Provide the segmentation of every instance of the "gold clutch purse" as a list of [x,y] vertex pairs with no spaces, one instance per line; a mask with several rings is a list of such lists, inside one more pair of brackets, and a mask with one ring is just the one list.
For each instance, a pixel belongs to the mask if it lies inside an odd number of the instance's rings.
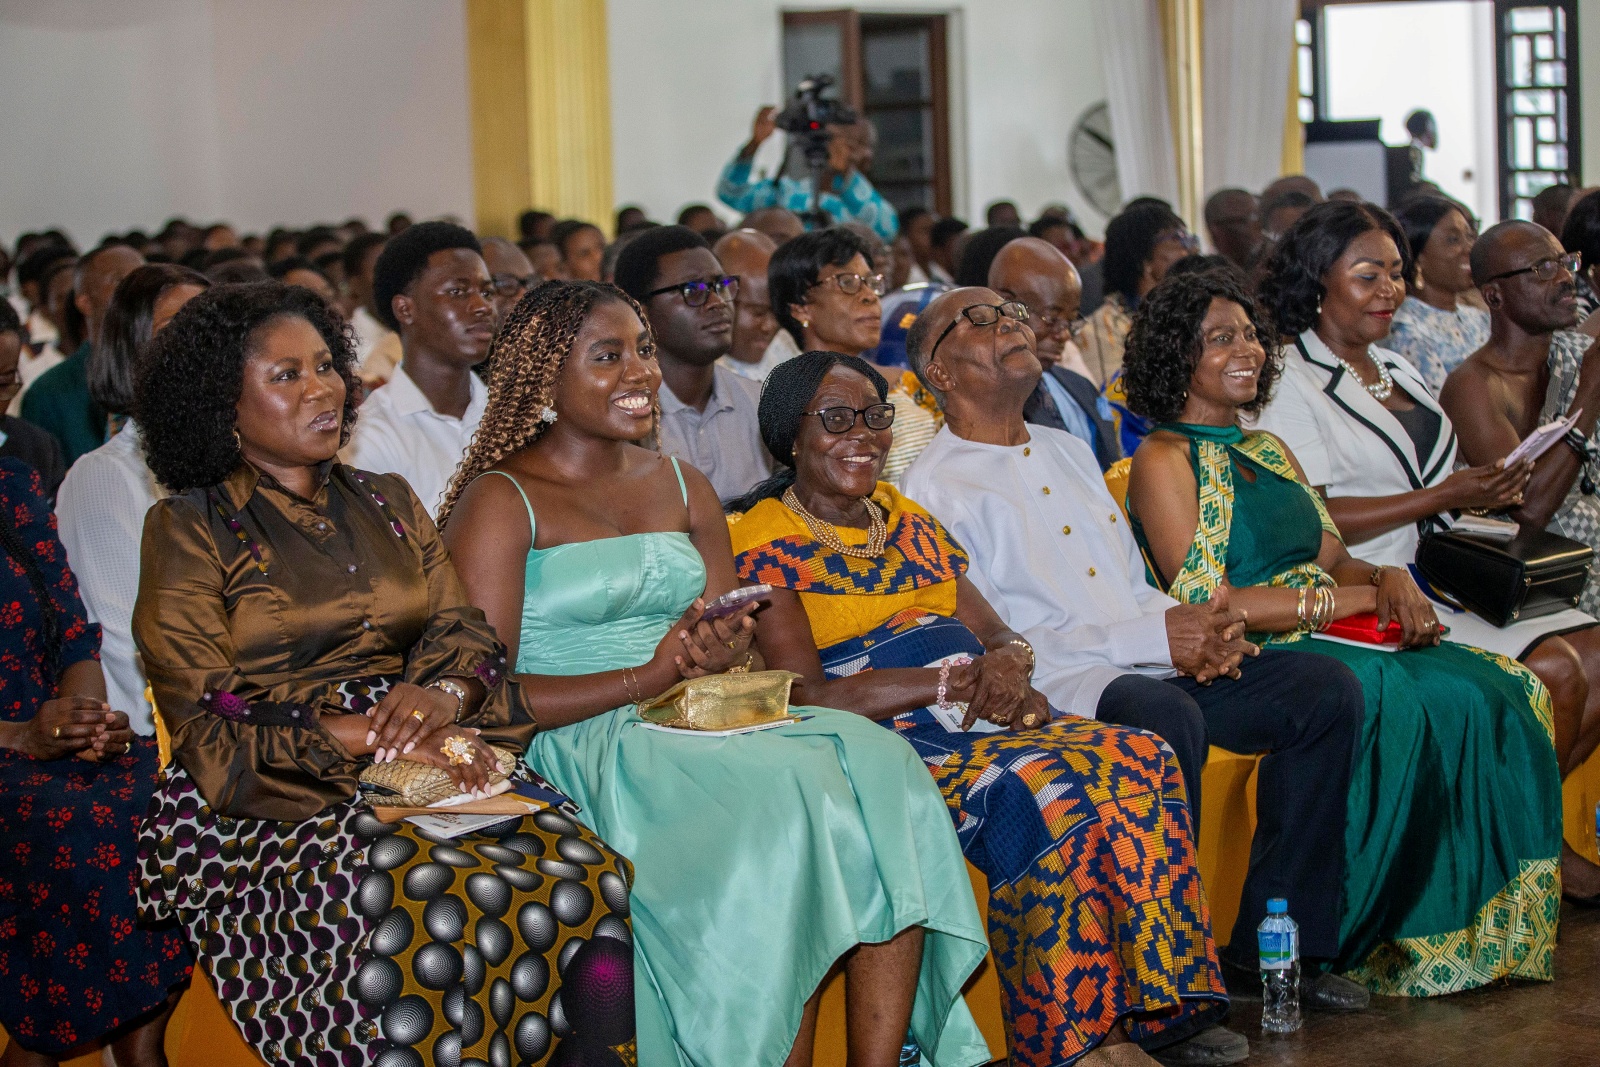
[[642,719],[662,726],[703,731],[736,729],[780,720],[788,715],[790,690],[798,675],[785,671],[760,671],[720,674],[683,681],[665,692],[638,705],[637,710]]
[[[445,799],[462,796],[460,789],[443,769],[426,764],[402,759],[367,766],[359,776],[361,796],[373,807],[406,807],[425,808]],[[488,781],[491,786],[506,781],[514,770],[519,758],[516,752],[496,746],[497,767],[489,772]]]

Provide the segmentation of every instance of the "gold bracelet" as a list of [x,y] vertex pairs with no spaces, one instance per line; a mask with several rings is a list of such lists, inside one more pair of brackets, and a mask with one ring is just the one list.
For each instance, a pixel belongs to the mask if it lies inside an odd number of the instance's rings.
[[744,663],[727,668],[726,673],[745,673],[749,671],[753,663],[753,652],[747,651]]
[[1318,587],[1318,608],[1316,630],[1320,632],[1324,631],[1332,624],[1336,606],[1335,593],[1330,587]]
[[1015,637],[1005,642],[1005,645],[1014,645],[1020,647],[1027,653],[1029,662],[1030,672],[1036,664],[1036,654],[1034,649],[1030,643],[1021,637]]
[[621,670],[625,693],[632,703],[638,705],[642,700],[633,669],[625,667]]
[[1381,565],[1374,568],[1370,577],[1370,584],[1375,587],[1380,586],[1384,572],[1395,569],[1394,567],[1387,565]]
[[1298,590],[1297,610],[1297,631],[1303,633],[1309,631],[1309,621],[1307,617],[1307,589],[1303,587]]

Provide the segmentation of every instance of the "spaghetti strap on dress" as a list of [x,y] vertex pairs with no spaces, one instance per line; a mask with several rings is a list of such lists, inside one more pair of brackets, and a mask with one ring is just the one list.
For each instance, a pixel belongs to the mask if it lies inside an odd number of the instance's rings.
[[[585,816],[634,866],[633,907],[639,1064],[667,1067],[731,1064],[780,1067],[798,1034],[803,1006],[838,959],[857,944],[882,942],[917,924],[927,929],[911,1029],[931,1067],[970,1067],[992,1058],[959,992],[988,949],[957,840],[941,796],[910,744],[863,717],[826,708],[796,709],[806,719],[776,730],[723,738],[673,734],[644,728],[632,705],[538,734],[527,762],[580,805]],[[517,673],[574,676],[642,665],[707,582],[703,561],[688,535],[650,531],[529,551]]]

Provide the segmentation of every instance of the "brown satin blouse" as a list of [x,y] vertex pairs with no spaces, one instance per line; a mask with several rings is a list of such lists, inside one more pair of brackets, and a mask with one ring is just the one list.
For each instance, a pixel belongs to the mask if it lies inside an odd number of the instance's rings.
[[174,756],[215,811],[234,816],[300,821],[354,795],[366,757],[354,757],[318,722],[321,715],[349,712],[337,687],[350,680],[386,676],[424,686],[443,677],[477,677],[489,694],[476,714],[462,720],[497,743],[524,749],[536,729],[519,687],[506,678],[505,652],[481,611],[470,604],[432,520],[403,479],[330,463],[322,472],[314,499],[303,499],[245,463],[220,485],[161,499],[146,515],[133,632],[161,716],[171,731]]

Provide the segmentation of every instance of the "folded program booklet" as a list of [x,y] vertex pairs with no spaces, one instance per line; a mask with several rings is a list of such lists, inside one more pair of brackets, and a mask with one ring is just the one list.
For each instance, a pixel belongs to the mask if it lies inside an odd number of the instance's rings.
[[1536,460],[1564,437],[1575,426],[1582,410],[1575,410],[1566,418],[1555,421],[1536,428],[1504,459],[1504,466],[1509,467],[1524,460]]

